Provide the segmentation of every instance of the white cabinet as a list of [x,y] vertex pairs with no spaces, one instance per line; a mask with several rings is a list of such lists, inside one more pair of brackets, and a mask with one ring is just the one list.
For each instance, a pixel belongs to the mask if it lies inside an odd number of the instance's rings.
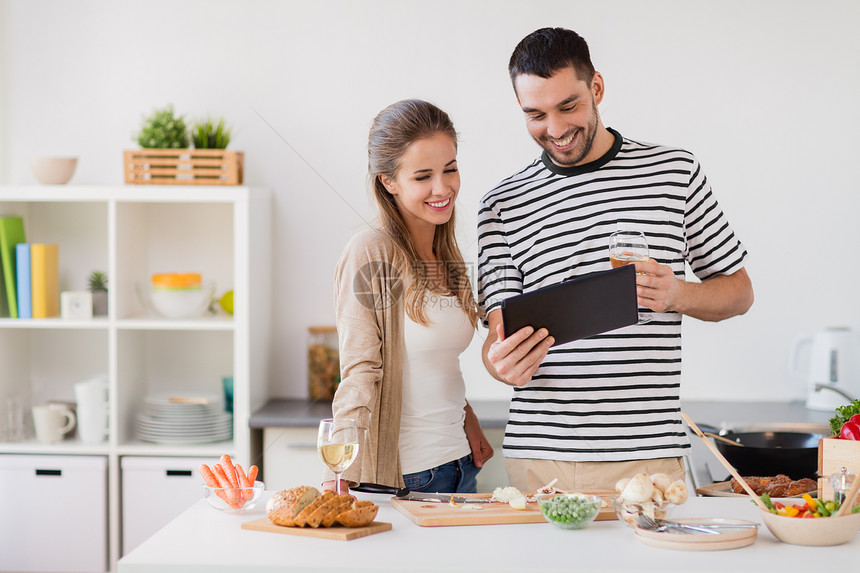
[[293,427],[289,428],[269,427],[263,429],[263,470],[267,490],[279,490],[304,485],[318,487],[324,476],[324,466],[317,454],[317,427]]
[[124,456],[121,461],[122,483],[122,555],[128,553],[166,524],[201,498],[202,491],[198,468],[202,462],[212,467],[219,459],[182,458],[166,458],[134,457]]
[[5,571],[72,572],[103,572],[108,570],[107,547],[108,541],[107,512],[107,458],[103,456],[76,456],[0,455],[0,506],[2,513],[0,520],[0,566]]
[[[0,318],[0,453],[106,456],[108,469],[109,562],[112,567],[121,554],[120,458],[128,456],[216,458],[227,452],[246,467],[259,460],[259,444],[254,444],[248,424],[250,413],[266,402],[271,304],[271,209],[265,188],[133,185],[125,186],[0,186],[0,216],[21,215],[28,242],[59,243],[59,291],[86,290],[88,274],[94,270],[107,271],[109,283],[109,315],[84,320]],[[24,404],[25,415],[32,404],[48,401],[74,401],[73,383],[106,374],[109,381],[109,439],[102,444],[85,444],[74,438],[47,446],[36,441],[32,432],[25,440],[10,441],[2,430],[12,404]],[[147,395],[176,393],[222,394],[221,378],[234,376],[233,439],[216,443],[184,444],[151,443],[137,439],[136,423]],[[172,320],[150,315],[137,296],[136,284],[159,272],[198,272],[216,283],[216,295],[234,290],[234,314],[219,313],[195,319]],[[0,519],[4,524],[15,518],[3,510]]]

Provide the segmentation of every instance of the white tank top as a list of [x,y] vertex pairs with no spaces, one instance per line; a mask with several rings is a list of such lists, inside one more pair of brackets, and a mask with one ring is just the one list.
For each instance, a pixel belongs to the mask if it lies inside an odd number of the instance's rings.
[[426,470],[463,457],[471,452],[464,429],[465,386],[458,357],[470,344],[474,330],[456,297],[426,293],[425,308],[429,324],[425,326],[412,321],[407,314],[404,323],[403,398],[399,444],[402,472],[407,474]]

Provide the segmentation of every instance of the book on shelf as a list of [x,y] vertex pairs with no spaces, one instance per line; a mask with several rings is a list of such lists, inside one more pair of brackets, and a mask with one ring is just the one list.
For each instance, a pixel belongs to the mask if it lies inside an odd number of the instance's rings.
[[31,293],[31,268],[30,247],[30,243],[20,243],[16,245],[17,299],[18,314],[19,318],[32,318]]
[[60,312],[59,273],[59,244],[51,244],[31,243],[30,248],[31,280],[31,298],[32,318],[45,318],[58,316]]
[[0,217],[0,266],[2,266],[3,284],[5,294],[2,315],[14,318],[18,317],[16,286],[16,245],[26,241],[25,237],[23,219],[19,216]]

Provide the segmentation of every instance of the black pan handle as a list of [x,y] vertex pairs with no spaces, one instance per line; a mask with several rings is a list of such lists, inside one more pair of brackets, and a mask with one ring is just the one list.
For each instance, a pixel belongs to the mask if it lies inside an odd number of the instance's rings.
[[411,491],[407,488],[399,488],[371,483],[360,483],[358,486],[350,488],[352,491],[356,491],[366,493],[386,494],[393,495],[397,497],[402,497],[406,495]]

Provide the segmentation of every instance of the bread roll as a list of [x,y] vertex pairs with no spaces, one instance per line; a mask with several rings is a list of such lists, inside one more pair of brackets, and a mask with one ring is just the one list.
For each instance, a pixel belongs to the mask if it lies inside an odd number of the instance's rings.
[[622,478],[617,481],[615,485],[615,490],[617,493],[621,493],[630,481],[630,478]]
[[654,490],[654,487],[648,475],[644,473],[640,473],[635,475],[624,488],[620,495],[625,502],[636,503],[641,503],[650,501]]
[[688,489],[685,482],[681,480],[676,480],[668,487],[664,494],[666,501],[678,505],[680,505],[686,502],[688,498]]
[[656,473],[649,476],[652,483],[661,493],[665,493],[665,492],[673,482],[673,478],[669,475],[665,473]]
[[275,494],[267,501],[266,508],[268,518],[274,523],[278,525],[289,526],[295,525],[295,520],[296,516],[315,500],[319,497],[319,491],[312,487],[306,486],[301,486],[294,488],[281,491]]

